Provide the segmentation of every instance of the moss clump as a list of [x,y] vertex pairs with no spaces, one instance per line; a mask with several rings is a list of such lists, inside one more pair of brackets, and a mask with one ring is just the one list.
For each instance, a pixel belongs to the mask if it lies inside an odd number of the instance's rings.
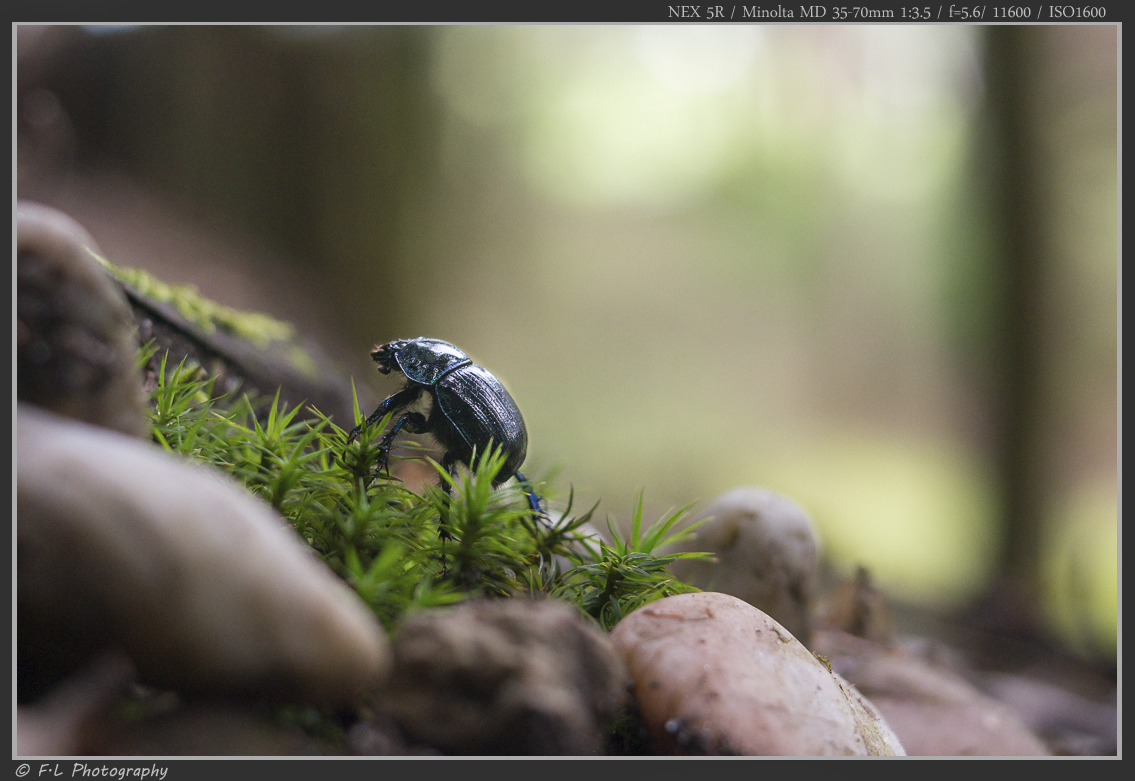
[[296,336],[294,327],[290,324],[260,313],[241,311],[215,302],[201,295],[195,285],[172,285],[162,282],[143,270],[117,267],[88,247],[88,252],[116,278],[144,295],[172,306],[184,317],[207,333],[211,333],[219,329],[247,340],[260,347],[265,347],[272,342],[290,342]]
[[[672,578],[664,569],[674,559],[706,555],[686,553],[659,556],[652,551],[690,532],[670,533],[686,511],[671,512],[644,531],[641,496],[633,514],[631,537],[622,540],[608,518],[614,544],[589,540],[579,529],[591,519],[596,508],[572,516],[572,497],[556,523],[532,515],[523,489],[514,483],[492,488],[506,458],[494,447],[475,455],[473,466],[450,476],[434,464],[449,492],[433,487],[417,494],[386,474],[374,474],[378,435],[389,425],[389,416],[348,444],[347,432],[317,410],[306,419],[274,400],[214,396],[212,379],[199,368],[183,362],[174,368],[163,358],[151,396],[153,438],[160,446],[221,468],[277,509],[306,541],[355,590],[388,629],[408,610],[449,604],[474,596],[502,597],[543,594],[570,601],[607,630],[625,614],[654,599],[694,589]],[[355,423],[364,419],[354,401]]]

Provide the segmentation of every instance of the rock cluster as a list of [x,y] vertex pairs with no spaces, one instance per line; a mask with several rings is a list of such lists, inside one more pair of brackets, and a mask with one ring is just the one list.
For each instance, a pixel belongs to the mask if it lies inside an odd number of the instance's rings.
[[68,217],[46,207],[22,203],[17,208],[17,306],[16,541],[18,745],[23,753],[74,753],[85,745],[83,724],[134,680],[145,686],[244,702],[262,698],[332,706],[356,701],[383,681],[392,658],[384,630],[364,603],[323,564],[274,510],[213,469],[178,459],[139,438],[148,432],[132,313],[93,253],[95,241]]
[[[358,754],[591,755],[618,748],[611,736],[620,728],[643,753],[775,755],[1044,754],[1048,749],[1011,710],[958,675],[896,645],[879,595],[864,573],[830,599],[826,614],[816,611],[817,543],[808,513],[789,499],[761,488],[738,488],[706,507],[707,521],[682,547],[712,552],[715,561],[679,560],[672,571],[705,590],[647,603],[605,634],[565,603],[550,599],[476,600],[406,616],[391,640],[363,601],[327,567],[272,508],[217,471],[170,455],[149,443],[132,312],[93,255],[94,239],[65,215],[30,203],[17,208],[17,753],[22,754],[304,754],[349,750]],[[341,715],[344,738],[329,746],[266,708],[292,705]],[[997,681],[1007,696],[1058,703],[1052,694]],[[1083,729],[1095,729],[1108,715],[1081,707]],[[109,715],[124,700],[143,716],[131,719]],[[1056,732],[1058,717],[1049,713],[1033,727]]]

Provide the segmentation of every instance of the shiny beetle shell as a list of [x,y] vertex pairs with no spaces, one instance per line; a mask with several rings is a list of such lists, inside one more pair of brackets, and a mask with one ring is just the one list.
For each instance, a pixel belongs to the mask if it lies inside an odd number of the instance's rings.
[[[522,414],[511,396],[498,379],[487,370],[474,364],[464,352],[447,342],[438,339],[419,338],[410,340],[394,340],[375,347],[370,354],[382,374],[397,372],[407,378],[404,387],[382,402],[367,419],[349,434],[348,443],[356,438],[364,427],[375,424],[388,413],[406,410],[425,393],[433,399],[428,418],[420,412],[404,411],[380,441],[377,472],[385,468],[394,437],[403,429],[411,433],[429,433],[435,437],[444,450],[441,465],[450,473],[457,462],[469,465],[475,451],[484,452],[492,442],[501,447],[507,459],[493,483],[498,485],[514,476],[527,485],[527,479],[518,471],[526,457],[528,438]],[[527,486],[530,507],[542,516],[538,498]]]

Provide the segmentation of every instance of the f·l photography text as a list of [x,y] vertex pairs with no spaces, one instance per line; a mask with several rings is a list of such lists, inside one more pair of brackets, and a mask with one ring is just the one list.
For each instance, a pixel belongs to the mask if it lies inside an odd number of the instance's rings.
[[[149,779],[164,780],[169,768],[155,765],[144,767],[114,767],[106,765],[75,762],[68,777],[73,778]],[[53,777],[68,776],[65,766],[61,767],[59,763],[44,763],[39,766],[37,776],[42,777]]]

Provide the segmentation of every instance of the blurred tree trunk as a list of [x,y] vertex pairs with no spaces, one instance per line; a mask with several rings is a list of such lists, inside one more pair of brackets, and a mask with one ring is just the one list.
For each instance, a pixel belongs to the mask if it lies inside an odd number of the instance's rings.
[[1114,278],[1117,246],[1107,230],[1109,181],[1116,169],[1117,129],[1116,32],[1114,27],[995,26],[986,28],[986,115],[998,164],[979,175],[992,177],[991,214],[1001,286],[992,344],[995,478],[1000,490],[1003,523],[998,552],[998,578],[983,605],[987,627],[1033,637],[1043,636],[1040,609],[1046,539],[1054,538],[1055,508],[1079,487],[1114,468],[1117,411],[1110,395],[1117,380],[1117,352]]
[[336,321],[329,330],[360,351],[366,368],[366,349],[379,335],[396,332],[401,298],[397,294],[402,215],[418,179],[432,172],[437,119],[428,79],[433,28],[408,26],[296,27],[292,26],[182,25],[149,27],[95,36],[75,34],[42,83],[59,96],[78,133],[80,163],[117,168],[177,200],[205,223],[255,237],[284,258],[309,267],[321,284],[306,295],[327,296],[324,308]]
[[1012,614],[999,617],[1024,630],[1035,628],[1046,488],[1041,461],[1043,449],[1042,422],[1043,355],[1041,322],[1044,299],[1042,280],[1046,249],[1043,239],[1046,216],[1043,170],[1045,164],[1037,137],[1036,92],[1038,88],[1040,27],[1000,26],[986,28],[986,75],[988,112],[1001,162],[993,203],[1002,282],[998,327],[993,343],[993,361],[998,382],[994,392],[995,458],[1003,521],[997,560],[1001,580],[994,585],[998,613],[1008,610]]

